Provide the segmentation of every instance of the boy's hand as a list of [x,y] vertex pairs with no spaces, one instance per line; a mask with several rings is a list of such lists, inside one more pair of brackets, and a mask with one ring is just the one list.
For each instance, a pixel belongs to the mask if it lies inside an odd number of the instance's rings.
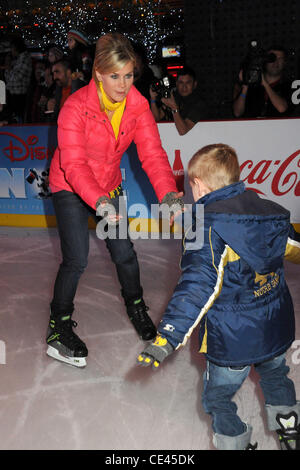
[[160,364],[167,356],[171,354],[174,350],[173,346],[164,338],[159,335],[157,335],[154,342],[153,342],[138,356],[137,360],[138,364],[146,367],[152,365],[153,370],[157,370]]

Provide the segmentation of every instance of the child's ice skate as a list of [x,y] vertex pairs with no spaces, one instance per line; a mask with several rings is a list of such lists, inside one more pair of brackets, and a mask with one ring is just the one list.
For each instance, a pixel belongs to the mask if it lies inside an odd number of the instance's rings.
[[257,450],[258,445],[257,442],[254,444],[249,443],[245,449],[246,450]]
[[276,431],[279,437],[280,445],[282,450],[300,450],[300,425],[298,425],[298,417],[297,412],[293,411],[285,415],[278,413],[276,419],[281,428]]
[[58,319],[50,318],[47,334],[47,343],[48,345],[47,354],[51,357],[60,361],[79,367],[86,367],[86,358],[88,354],[88,351],[83,341],[74,333],[72,328],[77,326],[77,323],[71,319],[71,314]]

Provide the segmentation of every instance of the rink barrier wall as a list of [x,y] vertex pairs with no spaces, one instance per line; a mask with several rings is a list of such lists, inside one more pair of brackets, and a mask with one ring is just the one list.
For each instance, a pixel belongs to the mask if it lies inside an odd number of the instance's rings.
[[[158,126],[163,146],[166,151],[177,182],[178,190],[185,190],[185,203],[193,203],[186,172],[188,162],[197,150],[207,144],[221,142],[229,144],[237,151],[241,166],[241,177],[248,189],[252,189],[262,196],[275,201],[290,210],[292,223],[300,232],[300,145],[298,137],[299,119],[285,119],[205,121],[197,123],[191,131],[183,137],[179,135],[173,123],[160,123]],[[24,125],[22,126],[4,126],[0,130],[0,225],[32,227],[56,227],[56,220],[54,210],[47,184],[47,175],[52,157],[57,144],[56,125]],[[151,231],[161,231],[160,222],[155,222],[151,216],[151,205],[158,202],[148,179],[139,162],[135,145],[133,143],[123,156],[121,161],[122,183],[127,200],[129,220],[140,218],[140,226],[136,230],[147,231],[151,225]],[[96,223],[91,219],[89,228],[94,228]],[[136,211],[139,205],[145,209],[140,213]]]
[[[11,214],[0,214],[0,226],[28,227],[50,228],[54,228],[57,226],[56,221],[56,217],[53,215],[31,215],[17,214],[19,215]],[[140,227],[136,232],[154,232],[158,233],[161,232],[161,224],[157,222],[151,222],[151,228],[150,225],[150,219],[140,219]],[[96,223],[91,217],[89,220],[89,229],[96,229]],[[300,233],[300,224],[293,224],[296,231]],[[170,232],[172,233],[177,232],[176,226],[171,228]],[[130,223],[133,219],[134,218],[129,218]]]

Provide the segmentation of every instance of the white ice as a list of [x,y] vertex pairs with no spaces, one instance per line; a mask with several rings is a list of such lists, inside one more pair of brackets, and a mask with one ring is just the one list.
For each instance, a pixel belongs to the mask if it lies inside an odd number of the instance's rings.
[[[198,352],[198,339],[196,330],[186,346],[164,362],[157,372],[136,365],[136,359],[144,345],[135,332],[126,315],[113,265],[104,244],[91,232],[89,265],[82,277],[77,294],[74,318],[78,323],[77,332],[88,346],[89,354],[86,368],[81,369],[61,363],[46,355],[45,335],[49,318],[49,308],[55,276],[61,259],[59,241],[56,229],[44,229],[0,227],[0,295],[1,301],[0,324],[0,450],[64,450],[113,450],[213,450],[210,417],[205,414],[201,406],[202,377],[206,360]],[[139,260],[145,299],[154,322],[158,323],[179,276],[180,240],[135,240],[135,247]],[[257,441],[261,450],[278,450],[277,438],[267,430],[262,396],[256,373],[252,372],[235,399],[241,417],[253,426],[252,442]],[[286,272],[296,311],[297,332],[296,337],[300,339],[300,322],[299,266],[288,264]],[[297,349],[291,349],[287,356],[290,373],[300,397],[300,341]]]

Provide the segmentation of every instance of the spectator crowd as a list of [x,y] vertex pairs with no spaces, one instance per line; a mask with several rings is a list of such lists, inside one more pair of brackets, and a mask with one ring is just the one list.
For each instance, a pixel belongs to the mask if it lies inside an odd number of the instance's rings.
[[51,44],[45,52],[41,54],[42,58],[36,59],[27,48],[24,40],[20,37],[13,37],[10,42],[10,48],[1,67],[1,78],[6,84],[6,104],[0,104],[0,119],[1,125],[12,124],[56,122],[60,110],[69,95],[88,83],[92,75],[93,47],[86,36],[80,31],[72,29],[68,32],[67,41],[68,47],[66,52],[59,45]]
[[[68,96],[89,83],[92,76],[92,69],[94,54],[94,47],[83,32],[76,29],[70,29],[67,35],[67,51],[56,44],[51,44],[37,59],[31,54],[22,38],[16,36],[10,40],[10,48],[0,67],[0,79],[4,81],[6,89],[6,104],[0,104],[0,125],[31,123],[56,123],[59,112]],[[148,66],[146,55],[141,45],[133,44],[136,55],[135,86],[148,100],[152,112],[157,122],[173,121],[179,134],[183,135],[190,131],[198,121],[216,118],[201,92],[201,83],[191,67],[184,65],[179,69],[175,79],[169,75],[172,85],[166,93],[162,93],[153,85],[157,79],[160,83],[167,72],[156,66]],[[260,78],[254,85],[247,75],[242,67],[233,86],[232,103],[232,118],[265,118],[297,116],[297,108],[292,102],[292,82],[286,77],[287,53],[281,45],[273,45],[267,50],[273,57],[271,62],[265,64]]]

